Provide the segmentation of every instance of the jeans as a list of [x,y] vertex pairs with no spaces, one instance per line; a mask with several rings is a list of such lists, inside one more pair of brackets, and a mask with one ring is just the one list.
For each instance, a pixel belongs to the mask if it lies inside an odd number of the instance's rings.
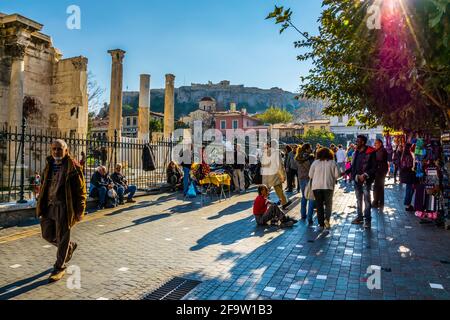
[[313,217],[313,213],[315,202],[314,200],[308,200],[306,197],[305,193],[305,189],[308,183],[309,183],[309,179],[300,179],[299,182],[302,195],[301,204],[300,214],[302,219],[308,218],[308,221],[312,221]]
[[320,226],[324,227],[325,223],[324,224],[325,220],[329,222],[331,217],[332,209],[333,190],[328,190],[325,189],[321,190],[315,190],[313,191],[317,206],[317,213],[318,221]]
[[413,184],[406,184],[406,188],[404,201],[404,205],[407,206],[411,205],[413,196],[414,194]]
[[133,185],[129,185],[128,188],[124,189],[126,188],[123,186],[118,186],[117,190],[118,198],[119,196],[119,201],[123,201],[124,197],[124,195],[129,194],[128,196],[128,200],[131,200],[133,197],[137,189],[137,187]]
[[355,192],[357,200],[357,210],[358,218],[362,220],[363,218],[363,211],[362,207],[364,201],[364,218],[367,222],[371,222],[371,184],[365,183],[363,184],[355,183]]
[[103,186],[101,187],[95,187],[93,185],[90,193],[90,197],[94,198],[98,197],[99,201],[99,206],[103,206],[103,208],[106,204],[107,188]]

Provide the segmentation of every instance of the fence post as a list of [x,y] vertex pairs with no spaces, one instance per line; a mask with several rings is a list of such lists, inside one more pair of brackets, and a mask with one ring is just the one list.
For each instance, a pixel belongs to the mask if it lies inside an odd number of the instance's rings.
[[24,198],[24,187],[25,181],[24,177],[25,173],[24,171],[25,157],[25,147],[24,149],[25,138],[26,120],[25,115],[22,115],[21,136],[20,146],[21,150],[21,169],[20,186],[20,190],[19,194],[20,198],[17,202],[22,204],[27,202]]

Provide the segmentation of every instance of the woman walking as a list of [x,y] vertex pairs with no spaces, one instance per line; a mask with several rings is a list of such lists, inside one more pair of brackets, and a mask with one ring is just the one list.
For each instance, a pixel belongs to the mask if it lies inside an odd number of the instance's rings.
[[400,160],[400,183],[406,184],[406,189],[405,193],[404,204],[406,208],[405,211],[414,211],[414,207],[412,205],[412,200],[414,193],[413,185],[415,181],[414,162],[414,157],[411,151],[411,143],[406,143],[403,153]]
[[295,159],[297,163],[297,171],[299,184],[302,195],[300,212],[302,221],[308,219],[309,226],[313,224],[313,220],[314,200],[308,200],[306,196],[305,190],[310,180],[309,175],[310,167],[314,160],[310,143],[305,143],[300,149],[299,147]]
[[316,159],[312,164],[309,172],[309,176],[312,181],[311,184],[311,190],[313,190],[314,196],[316,201],[319,226],[319,230],[323,230],[323,228],[330,229],[330,221],[332,210],[332,205],[334,189],[336,182],[340,175],[336,164],[334,160],[333,152],[327,148],[321,148],[317,153]]

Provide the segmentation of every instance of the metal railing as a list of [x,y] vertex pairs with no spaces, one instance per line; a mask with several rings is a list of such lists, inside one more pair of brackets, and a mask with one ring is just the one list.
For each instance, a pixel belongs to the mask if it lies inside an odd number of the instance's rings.
[[3,127],[0,131],[0,203],[30,200],[34,198],[35,172],[42,176],[46,163],[46,159],[50,154],[52,142],[57,139],[62,139],[67,143],[70,155],[82,165],[88,191],[90,179],[98,166],[104,165],[110,174],[113,173],[116,164],[120,162],[123,166],[122,171],[129,183],[137,186],[139,190],[147,190],[156,188],[166,182],[166,168],[171,159],[173,145],[172,141],[164,139],[149,143],[154,156],[156,170],[144,172],[142,159],[143,149],[146,144],[143,140],[121,137],[120,142],[116,134],[114,139],[97,139],[90,136],[75,134],[65,134],[55,131],[47,131],[36,129],[25,129],[25,123],[21,128]]

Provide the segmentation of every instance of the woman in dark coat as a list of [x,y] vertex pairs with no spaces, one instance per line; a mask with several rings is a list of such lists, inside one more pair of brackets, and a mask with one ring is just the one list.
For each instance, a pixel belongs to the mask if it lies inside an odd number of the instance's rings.
[[414,157],[411,151],[411,144],[407,143],[404,150],[400,160],[400,182],[406,184],[406,189],[404,201],[404,205],[406,206],[406,211],[414,211],[414,207],[411,205],[414,193],[414,189],[413,186],[415,182],[414,161]]

